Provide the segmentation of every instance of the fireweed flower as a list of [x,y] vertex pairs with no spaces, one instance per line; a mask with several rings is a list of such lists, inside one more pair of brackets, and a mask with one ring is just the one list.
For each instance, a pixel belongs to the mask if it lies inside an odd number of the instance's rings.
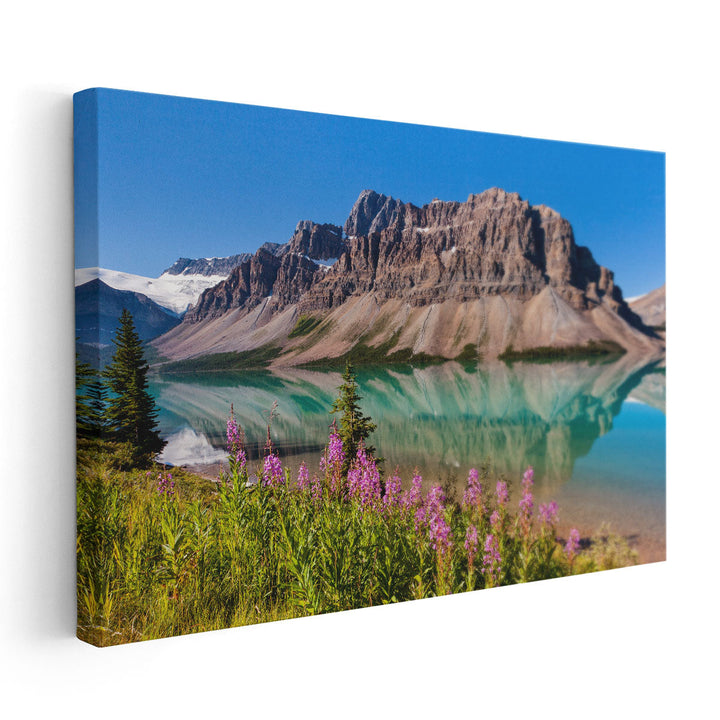
[[569,536],[564,549],[567,558],[571,562],[577,554],[580,546],[580,536],[579,532],[576,528],[572,528],[569,533]]
[[232,410],[226,425],[227,449],[229,454],[233,455],[236,447],[240,445],[240,438],[239,429],[234,417]]
[[341,472],[346,457],[342,441],[339,435],[334,430],[330,433],[328,444],[320,461],[320,470],[325,474],[329,484],[331,492],[335,492],[340,489],[341,483]]
[[396,507],[400,505],[401,491],[401,481],[396,471],[394,475],[386,480],[385,485],[385,493],[383,499],[383,503],[386,508]]
[[368,455],[363,447],[360,447],[357,452],[357,464],[360,471],[359,486],[359,491],[361,503],[365,507],[373,505],[381,499],[381,489],[380,476],[374,458]]
[[342,441],[340,437],[337,433],[331,433],[329,437],[328,450],[328,464],[333,468],[341,468],[345,460],[345,454]]
[[499,580],[502,560],[500,555],[497,538],[492,534],[487,534],[485,542],[482,564],[487,586],[491,587],[497,584]]
[[265,457],[263,469],[263,486],[278,487],[284,484],[284,477],[282,465],[280,459],[277,455],[271,454]]
[[444,514],[440,513],[432,516],[429,525],[429,533],[432,547],[444,556],[449,550],[452,545],[452,532],[450,526],[445,519]]
[[418,507],[422,505],[422,477],[416,473],[413,478],[410,490],[404,493],[402,499],[402,505],[406,508],[410,509]]
[[[427,524],[430,541],[433,548],[443,555],[449,550],[452,545],[452,534],[451,529],[445,518],[445,504],[446,498],[444,492],[440,486],[436,485],[431,487],[428,493],[424,507],[424,520]],[[416,525],[419,516],[416,512]]]
[[530,465],[526,470],[523,475],[523,486],[527,485],[532,487],[534,479],[534,469]]
[[347,477],[348,494],[350,498],[358,498],[360,491],[360,484],[362,473],[361,469],[354,463],[348,472]]
[[242,472],[246,468],[247,462],[247,458],[244,449],[238,448],[232,456],[236,464],[238,472]]
[[159,494],[163,494],[170,498],[174,497],[174,492],[175,484],[170,473],[162,474],[164,473],[158,473],[158,481],[157,490]]
[[501,529],[502,519],[500,514],[498,510],[494,510],[490,517],[490,523],[492,528],[495,533],[499,533]]
[[303,461],[299,469],[297,483],[297,488],[305,493],[310,488],[309,473],[306,465]]
[[237,471],[242,472],[245,468],[247,463],[247,459],[244,447],[244,436],[234,417],[234,412],[231,404],[231,413],[226,426],[227,450],[232,468],[234,462],[237,466]]
[[478,537],[476,528],[473,524],[469,524],[466,533],[465,541],[464,545],[468,556],[468,563],[470,568],[472,569],[478,549]]
[[497,501],[500,506],[504,506],[508,500],[508,494],[507,483],[503,481],[498,481],[496,485],[496,493]]
[[542,524],[552,526],[558,521],[558,505],[554,500],[549,503],[547,504],[541,504],[539,507],[539,516]]
[[478,472],[474,467],[469,471],[468,480],[468,484],[463,497],[463,506],[469,509],[477,509],[482,513],[483,509],[482,504],[482,487],[478,480],[479,476]]
[[519,520],[524,535],[528,535],[532,518],[532,514],[534,505],[533,498],[532,489],[534,473],[532,467],[528,467],[523,476],[522,483],[522,488],[523,492],[519,504],[520,513],[519,514]]

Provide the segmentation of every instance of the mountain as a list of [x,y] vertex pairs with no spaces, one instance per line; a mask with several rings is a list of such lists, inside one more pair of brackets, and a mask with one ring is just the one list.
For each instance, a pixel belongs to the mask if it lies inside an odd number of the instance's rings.
[[328,224],[320,225],[307,220],[299,222],[291,239],[271,253],[264,245],[256,253],[233,270],[227,280],[204,292],[196,304],[187,314],[187,323],[194,323],[209,318],[220,317],[233,307],[247,307],[268,301],[274,294],[273,309],[278,310],[293,304],[312,287],[318,273],[322,276],[335,260],[346,251],[347,245],[342,236],[342,228]]
[[166,332],[180,323],[180,319],[144,295],[134,292],[114,289],[96,278],[75,288],[75,301],[76,335],[81,359],[97,367],[108,359],[108,353],[113,350],[112,340],[123,308],[127,309],[133,316],[135,327],[141,340],[146,341]]
[[[663,341],[627,306],[610,270],[597,264],[588,248],[576,245],[571,224],[548,206],[532,206],[515,194],[495,187],[461,202],[434,200],[421,208],[366,189],[360,195],[342,228],[302,221],[281,257],[261,250],[233,270],[226,280],[206,290],[180,326],[153,342],[163,356],[173,359],[274,348],[276,365],[313,362],[361,350],[405,359],[427,356],[450,358],[469,356],[495,357],[508,351],[614,344],[630,352],[662,353]],[[339,258],[330,266],[311,259],[307,252]]]
[[630,302],[630,307],[642,320],[647,325],[651,327],[664,329],[666,321],[666,298],[665,285],[635,299]]
[[243,253],[226,257],[202,258],[198,259],[180,258],[171,266],[162,273],[162,275],[183,275],[220,276],[227,277],[234,267],[240,264],[251,257],[252,253]]
[[[106,285],[118,290],[140,293],[179,316],[190,306],[196,302],[202,291],[217,284],[227,277],[227,273],[211,275],[179,272],[175,273],[165,272],[158,278],[152,278],[101,268],[83,268],[75,270],[75,285],[78,286],[98,277]],[[183,263],[182,258],[173,267]],[[199,261],[188,261],[192,263]]]

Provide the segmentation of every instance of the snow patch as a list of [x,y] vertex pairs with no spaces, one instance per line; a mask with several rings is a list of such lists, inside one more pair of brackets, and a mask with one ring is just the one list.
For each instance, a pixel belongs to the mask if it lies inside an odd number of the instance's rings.
[[311,257],[307,255],[303,255],[301,256],[319,266],[322,270],[327,270],[331,267],[337,262],[338,258],[330,258],[322,260]]
[[338,258],[327,258],[329,259],[321,260],[315,259],[314,262],[320,266],[327,269],[333,266],[337,262]]
[[151,278],[118,271],[95,267],[75,269],[75,287],[97,278],[114,289],[140,293],[146,296],[161,306],[177,314],[181,314],[197,301],[203,291],[226,279],[228,275],[172,275],[165,273],[158,278]]

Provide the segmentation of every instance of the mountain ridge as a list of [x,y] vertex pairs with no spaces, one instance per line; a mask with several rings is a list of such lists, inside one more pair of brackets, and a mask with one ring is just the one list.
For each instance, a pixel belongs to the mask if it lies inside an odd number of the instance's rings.
[[90,363],[94,367],[98,367],[107,359],[108,349],[112,350],[112,341],[123,309],[130,311],[133,316],[134,324],[141,341],[148,341],[179,324],[180,320],[177,316],[141,293],[112,288],[97,277],[75,288],[75,328],[78,350],[83,360]]
[[[241,352],[274,343],[281,351],[276,363],[297,364],[340,356],[359,345],[382,346],[407,354],[454,358],[471,345],[476,355],[496,357],[512,346],[516,350],[543,346],[568,347],[609,341],[629,351],[662,353],[664,343],[627,305],[611,271],[597,264],[588,248],[576,244],[571,224],[548,206],[536,206],[500,188],[491,188],[462,202],[437,200],[420,207],[365,189],[357,199],[343,227],[301,221],[282,256],[260,250],[233,270],[226,280],[204,291],[181,325],[154,342],[162,354],[172,359],[224,352]],[[331,267],[322,266],[302,252],[312,246],[340,255]],[[302,337],[289,337],[301,318],[312,317],[314,328]]]

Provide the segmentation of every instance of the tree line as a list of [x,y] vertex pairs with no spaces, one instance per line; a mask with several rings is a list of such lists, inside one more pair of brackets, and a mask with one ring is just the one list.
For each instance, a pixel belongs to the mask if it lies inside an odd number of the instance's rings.
[[131,314],[127,309],[123,309],[112,341],[116,348],[111,361],[102,371],[94,369],[87,363],[76,361],[76,412],[77,434],[80,438],[99,438],[129,444],[133,461],[138,464],[149,461],[163,449],[165,443],[160,437],[157,427],[158,410],[148,390],[147,375],[149,368],[144,356],[144,351]]

